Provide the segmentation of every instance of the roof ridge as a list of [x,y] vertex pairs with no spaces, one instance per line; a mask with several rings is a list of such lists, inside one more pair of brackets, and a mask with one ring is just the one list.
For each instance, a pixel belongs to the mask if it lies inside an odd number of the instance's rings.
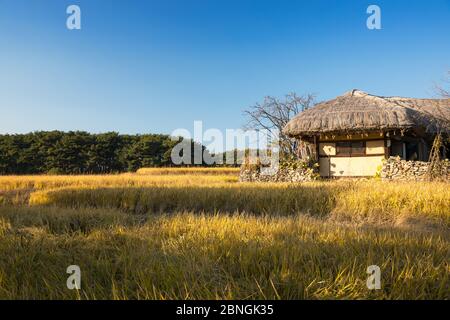
[[416,98],[412,97],[394,96],[385,96],[372,94],[356,88],[355,88],[344,93],[343,96],[347,96],[368,97],[373,97],[388,100],[402,100],[406,101],[411,100],[448,100],[448,98]]

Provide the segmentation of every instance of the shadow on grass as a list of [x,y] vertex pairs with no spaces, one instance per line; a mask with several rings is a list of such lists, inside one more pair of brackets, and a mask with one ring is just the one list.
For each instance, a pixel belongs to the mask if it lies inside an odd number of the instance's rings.
[[220,212],[244,212],[257,215],[290,215],[299,213],[310,214],[316,216],[326,216],[331,212],[335,204],[335,194],[330,186],[309,186],[259,187],[206,187],[191,186],[187,187],[106,188],[86,189],[80,189],[70,188],[37,192],[32,195],[30,201],[30,205],[53,205],[64,208],[110,208],[138,214],[182,211],[215,213]]

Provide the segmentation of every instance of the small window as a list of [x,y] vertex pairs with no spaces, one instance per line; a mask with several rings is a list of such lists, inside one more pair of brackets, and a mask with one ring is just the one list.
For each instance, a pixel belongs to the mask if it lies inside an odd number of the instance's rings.
[[414,141],[415,142],[406,142],[406,160],[413,161],[414,161],[418,160],[419,156],[419,147],[418,143]]
[[361,141],[359,142],[352,142],[351,154],[354,156],[360,156],[365,155],[366,151],[365,144],[365,142]]
[[337,142],[336,145],[336,155],[341,156],[362,156],[366,154],[366,149],[365,142],[363,141],[356,141],[352,142]]
[[350,156],[351,154],[351,142],[337,142],[336,145],[336,155],[343,156]]
[[390,152],[390,156],[394,156],[394,157],[398,156],[403,159],[404,159],[403,149],[404,145],[404,143],[400,141],[393,141],[391,145]]

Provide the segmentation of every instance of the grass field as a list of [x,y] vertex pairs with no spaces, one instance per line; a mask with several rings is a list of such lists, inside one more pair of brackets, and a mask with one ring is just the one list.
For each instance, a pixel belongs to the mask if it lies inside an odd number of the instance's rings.
[[[448,183],[386,183],[374,180],[352,181],[327,181],[298,184],[238,183],[237,169],[141,169],[135,174],[89,176],[0,176],[0,299],[46,299],[450,299],[450,191]],[[81,269],[81,290],[69,290],[66,286],[68,265],[79,265]],[[381,290],[368,290],[366,268],[377,264],[381,269]]]

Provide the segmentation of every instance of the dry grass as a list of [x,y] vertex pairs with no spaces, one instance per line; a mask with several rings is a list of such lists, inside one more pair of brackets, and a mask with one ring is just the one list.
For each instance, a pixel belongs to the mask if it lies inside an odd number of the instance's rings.
[[182,175],[180,174],[189,175],[195,175],[193,174],[202,175],[235,175],[235,176],[239,174],[240,168],[228,167],[230,168],[223,167],[219,167],[215,168],[215,167],[210,168],[206,167],[182,167],[180,168],[142,168],[137,170],[137,174],[146,175]]
[[229,183],[238,181],[237,173],[234,175],[219,173],[215,175],[186,174],[176,172],[175,174],[163,174],[141,175],[135,174],[99,175],[67,175],[53,176],[49,175],[25,176],[0,176],[0,190],[5,191],[29,189],[40,190],[51,189],[65,187],[136,187],[176,185],[180,186],[193,185],[207,185],[211,186],[219,184]]
[[[149,174],[98,176],[44,176],[0,177],[0,298],[101,299],[279,299],[445,299],[450,297],[449,258],[450,195],[448,183],[383,183],[376,180],[315,182],[298,185],[237,183],[237,176],[215,169],[217,174],[151,169]],[[72,264],[80,265],[82,272],[82,291],[76,293],[66,288],[66,267]],[[366,267],[373,264],[380,265],[382,272],[382,290],[372,291],[366,288]]]
[[172,183],[153,182],[136,186],[112,185],[103,187],[95,186],[74,186],[46,189],[31,193],[29,204],[35,206],[43,205],[67,208],[95,208],[118,209],[126,212],[140,214],[185,211],[218,213],[241,212],[258,215],[280,216],[304,214],[320,217],[326,217],[358,223],[370,222],[381,223],[391,223],[406,217],[414,218],[445,227],[450,227],[450,194],[447,183],[385,183],[378,181],[344,181],[304,183],[300,185],[284,183],[245,183],[219,182],[214,180],[209,184],[202,179],[192,180],[186,176],[182,176]]

